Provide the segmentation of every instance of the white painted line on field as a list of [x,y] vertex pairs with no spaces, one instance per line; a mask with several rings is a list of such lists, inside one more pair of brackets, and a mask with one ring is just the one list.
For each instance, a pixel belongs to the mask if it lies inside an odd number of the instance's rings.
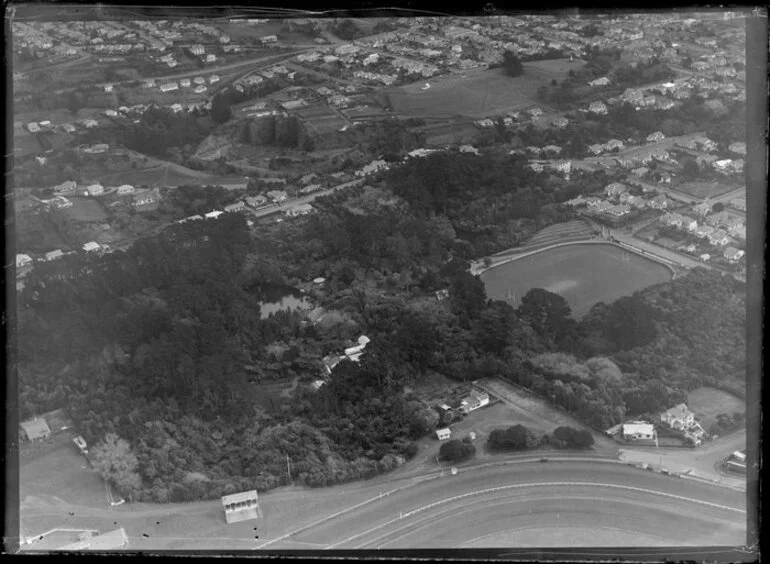
[[[290,537],[305,530],[316,526],[334,518],[359,508],[376,501],[381,500],[383,496],[388,496],[392,494],[415,485],[414,482],[400,487],[381,493],[376,496],[350,507],[344,509],[323,518],[317,521],[294,530],[281,536],[263,543],[255,548],[260,549]],[[419,482],[434,478],[434,476],[419,478]]]
[[377,530],[397,522],[403,519],[440,505],[472,496],[486,494],[509,489],[540,487],[600,487],[627,490],[656,495],[708,506],[744,514],[744,510],[691,498],[644,488],[611,484],[583,482],[550,482],[546,483],[514,484],[474,491],[437,501],[402,514],[398,517],[326,547],[327,550],[349,542]]

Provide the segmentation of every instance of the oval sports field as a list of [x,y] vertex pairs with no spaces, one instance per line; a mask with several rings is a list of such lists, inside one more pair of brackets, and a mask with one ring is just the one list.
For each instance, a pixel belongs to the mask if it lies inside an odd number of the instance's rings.
[[575,318],[581,318],[597,302],[611,303],[621,297],[628,296],[645,287],[672,280],[672,272],[664,265],[611,244],[592,243],[588,244],[573,244],[550,249],[514,260],[487,270],[480,275],[490,299],[509,301],[514,307],[518,307],[524,294],[531,289],[540,288],[559,294],[567,300]]

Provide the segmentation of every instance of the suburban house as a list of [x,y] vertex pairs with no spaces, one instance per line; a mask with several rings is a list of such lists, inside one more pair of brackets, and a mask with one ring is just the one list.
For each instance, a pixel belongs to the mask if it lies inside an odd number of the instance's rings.
[[669,201],[664,194],[659,194],[648,201],[648,206],[653,209],[667,209],[669,206]]
[[83,245],[82,249],[86,252],[95,252],[99,251],[102,247],[96,242],[94,240]]
[[245,200],[248,205],[254,208],[258,208],[266,204],[268,200],[263,196],[259,195],[255,196],[246,197]]
[[609,84],[610,83],[610,79],[608,77],[604,76],[591,81],[588,84],[591,86],[605,86]]
[[134,207],[139,208],[152,205],[160,201],[160,195],[158,191],[153,189],[146,192],[140,194],[136,194],[133,199],[133,203]]
[[665,139],[665,135],[661,132],[660,131],[656,131],[646,137],[646,141],[650,143],[654,143],[659,142]]
[[358,345],[344,349],[344,353],[347,358],[354,362],[359,362],[360,357],[363,353],[366,346],[370,341],[370,339],[364,335],[363,335],[358,338]]
[[443,428],[445,429],[440,429],[436,430],[436,434],[437,438],[441,441],[449,439],[451,436],[451,430],[448,428]]
[[653,425],[643,421],[632,421],[622,425],[622,435],[625,440],[637,441],[638,440],[656,440],[656,433]]
[[628,214],[631,210],[630,206],[626,204],[618,204],[620,205],[613,206],[607,210],[606,209],[607,213],[614,215],[618,217]]
[[219,217],[221,215],[225,213],[224,211],[215,210],[206,214],[203,216],[207,219],[215,219]]
[[683,430],[687,429],[695,423],[693,411],[692,413],[683,402],[661,414],[661,421],[667,424],[673,429]]
[[606,115],[608,111],[606,104],[600,101],[590,103],[588,110],[589,112],[602,115]]
[[85,190],[85,196],[98,196],[104,194],[104,187],[99,184],[95,184],[88,186]]
[[615,182],[610,184],[605,187],[605,192],[608,197],[617,196],[623,193],[628,191],[628,187],[620,182]]
[[165,83],[160,86],[160,91],[163,92],[168,92],[178,90],[179,86],[176,82],[168,82],[170,83]]
[[489,396],[486,392],[475,389],[471,391],[470,395],[462,400],[460,408],[466,414],[489,404]]
[[705,216],[709,214],[712,208],[712,203],[705,201],[700,203],[693,207],[694,212],[701,216]]
[[45,419],[37,417],[20,423],[22,438],[32,442],[33,441],[45,439],[51,435],[50,429]]
[[709,242],[713,245],[724,246],[730,243],[730,239],[726,232],[720,229],[717,229],[708,236]]
[[699,255],[699,259],[703,262],[709,262],[711,257],[710,258],[710,254],[706,253]]
[[135,192],[135,188],[132,185],[126,184],[122,185],[117,187],[117,194],[120,195],[124,195],[131,194]]
[[19,269],[32,264],[32,259],[29,255],[23,254],[16,254],[16,265],[17,269]]
[[274,190],[276,191],[270,191],[265,194],[269,197],[273,202],[280,202],[285,200],[289,197],[285,191]]
[[326,376],[331,375],[334,368],[340,362],[346,357],[343,356],[333,355],[329,355],[324,357],[322,361],[323,365],[323,370]]
[[65,254],[60,250],[62,249],[56,249],[45,254],[45,261],[49,261],[48,262],[56,260],[62,257]]
[[306,215],[313,212],[315,209],[312,205],[308,203],[303,203],[305,204],[300,204],[290,209],[286,210],[286,215],[290,217],[294,217],[302,215]]
[[724,252],[724,258],[731,262],[737,262],[740,258],[744,256],[744,251],[728,245]]
[[224,209],[225,212],[238,212],[242,211],[246,209],[245,203],[243,201],[239,201],[232,204],[225,206]]

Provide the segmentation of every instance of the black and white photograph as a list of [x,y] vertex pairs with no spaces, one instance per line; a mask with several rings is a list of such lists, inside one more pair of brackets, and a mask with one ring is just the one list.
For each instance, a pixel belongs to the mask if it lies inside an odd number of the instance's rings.
[[767,169],[767,13],[765,8],[616,9],[447,13],[388,8],[315,12],[235,6],[206,8],[11,3],[6,6],[6,453],[6,554],[90,553],[303,555],[360,559],[404,555],[444,558],[758,561],[762,319]]

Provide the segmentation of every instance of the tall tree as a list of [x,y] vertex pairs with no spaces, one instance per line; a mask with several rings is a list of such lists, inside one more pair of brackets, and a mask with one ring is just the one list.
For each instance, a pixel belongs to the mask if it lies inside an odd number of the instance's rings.
[[506,50],[503,54],[503,60],[502,65],[505,71],[509,76],[514,77],[522,75],[524,72],[523,66],[521,61],[511,50]]
[[90,456],[92,467],[107,481],[114,486],[122,495],[130,495],[139,490],[141,486],[141,478],[138,472],[138,462],[127,441],[119,437],[114,433],[108,433],[102,442],[92,448]]

